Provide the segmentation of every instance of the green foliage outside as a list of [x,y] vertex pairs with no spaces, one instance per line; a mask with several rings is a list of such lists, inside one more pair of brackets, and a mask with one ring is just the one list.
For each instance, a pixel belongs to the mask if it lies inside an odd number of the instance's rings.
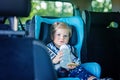
[[[55,3],[48,1],[49,2],[41,1],[33,1],[32,4],[31,13],[30,14],[27,18],[25,17],[26,18],[21,18],[22,23],[24,24],[26,21],[27,20],[32,19],[34,15],[47,16],[64,17],[66,17],[74,15],[73,14],[73,9],[72,4],[69,3],[68,5],[68,3],[56,2],[57,3],[53,2]],[[101,12],[108,12],[112,11],[112,7],[111,0],[92,0],[92,4],[91,2],[92,7],[92,11]]]
[[99,12],[111,12],[112,10],[112,4],[111,0],[92,0],[92,5],[91,3],[92,7],[92,11]]
[[52,2],[48,1],[50,2],[40,1],[34,1],[33,3],[32,1],[32,6],[30,15],[26,18],[25,16],[25,18],[21,18],[22,23],[25,23],[26,20],[32,19],[34,15],[47,16],[62,17],[66,17],[74,15],[73,14],[73,9],[72,4],[68,3],[57,2],[59,3]]

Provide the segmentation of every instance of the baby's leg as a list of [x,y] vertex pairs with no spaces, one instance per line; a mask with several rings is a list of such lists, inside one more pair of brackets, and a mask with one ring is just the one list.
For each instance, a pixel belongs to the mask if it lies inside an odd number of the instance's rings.
[[68,76],[71,77],[77,77],[81,79],[82,80],[93,80],[95,77],[96,79],[96,77],[85,69],[81,66],[78,66],[74,69],[70,70],[70,72]]

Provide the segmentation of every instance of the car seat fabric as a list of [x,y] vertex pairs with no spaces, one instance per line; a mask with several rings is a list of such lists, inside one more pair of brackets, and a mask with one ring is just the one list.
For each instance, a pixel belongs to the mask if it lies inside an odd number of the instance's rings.
[[81,80],[78,78],[60,78],[57,80]]
[[38,41],[35,40],[31,38],[22,38],[4,37],[6,38],[1,37],[0,40],[0,65],[1,63],[0,70],[0,80],[56,80],[56,76],[54,70],[52,69],[54,69],[48,54],[46,48],[43,44]]
[[[59,22],[59,21],[68,23],[69,25],[73,25],[76,30],[76,33],[73,34],[76,35],[77,33],[77,37],[75,38],[73,36],[73,39],[79,39],[77,40],[78,41],[73,44],[75,44],[76,52],[77,50],[77,55],[80,59],[81,57],[81,53],[80,55],[81,51],[82,43],[84,36],[84,29],[83,29],[84,27],[82,19],[81,20],[80,16],[77,16],[65,18],[58,18],[54,19],[48,18],[44,18],[37,15],[34,17],[35,21],[35,38],[39,40],[42,40],[44,42],[49,42],[50,38],[49,34],[50,32],[50,30],[49,29],[51,24],[57,21]],[[86,63],[82,64],[83,67],[95,75],[95,76],[100,77],[101,69],[99,64],[95,62],[91,62],[88,64]],[[42,28],[42,27],[46,27],[47,28]],[[74,40],[72,41],[74,42]],[[71,79],[70,77],[69,79]],[[46,31],[43,31],[44,30]]]
[[35,38],[38,39],[39,39],[40,32],[41,30],[39,29],[41,29],[40,25],[41,27],[41,22],[45,22],[49,24],[51,24],[57,21],[60,22],[60,21],[68,23],[69,25],[73,25],[77,26],[75,27],[77,32],[77,35],[80,35],[76,37],[78,37],[77,45],[76,43],[75,47],[77,52],[77,55],[80,59],[80,55],[79,52],[80,54],[82,44],[84,31],[83,28],[83,24],[82,20],[79,16],[67,18],[51,19],[43,18],[39,16],[36,15],[35,18],[35,22],[36,20],[35,25]]
[[90,34],[88,34],[90,30],[90,26],[89,28],[90,24],[91,20],[90,22],[91,19],[90,14],[87,10],[83,11],[82,10],[81,16],[83,20],[84,24],[84,38],[83,42],[84,40],[82,49],[81,53],[82,58],[81,56],[82,63],[83,62],[87,62],[87,36]]
[[[120,36],[119,38],[120,32],[120,13],[118,12],[96,12],[86,11],[87,13],[85,13],[87,19],[86,22],[89,22],[89,25],[85,25],[87,26],[85,27],[89,29],[87,37],[87,53],[88,51],[87,57],[87,61],[94,61],[98,62],[101,66],[101,77],[110,77],[116,80],[119,80],[120,72],[119,74],[120,70],[119,67],[120,67],[118,62],[120,58],[120,46],[117,45],[120,45]],[[117,28],[115,27],[108,27],[109,25],[113,20],[114,22],[118,23],[118,27]],[[89,14],[89,16],[87,16],[87,14],[88,12]],[[88,19],[89,18],[91,19]]]
[[[21,32],[12,30],[10,25],[7,26],[8,27],[6,28],[6,24],[4,24],[4,21],[0,21],[1,24],[0,27],[3,27],[4,29],[4,30],[0,28],[0,80],[55,80],[57,79],[54,70],[51,60],[49,57],[48,52],[46,48],[41,42],[36,40],[32,38],[27,38],[23,36],[18,38],[18,35],[22,35],[21,34]],[[0,16],[5,16],[9,17],[13,16],[20,17],[24,17],[28,16],[31,8],[30,6],[31,4],[31,0],[11,0],[13,1],[5,0],[0,0]],[[7,29],[8,28],[10,28],[9,32]],[[23,30],[24,34],[25,32]],[[10,36],[13,35],[15,36]],[[6,35],[8,36],[5,36]]]

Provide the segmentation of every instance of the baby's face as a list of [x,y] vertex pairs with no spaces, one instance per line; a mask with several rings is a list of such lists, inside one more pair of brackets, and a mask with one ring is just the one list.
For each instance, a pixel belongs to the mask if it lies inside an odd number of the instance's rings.
[[69,42],[69,30],[67,29],[57,29],[54,35],[53,43],[54,42],[56,46],[57,47],[59,48],[61,45],[66,44]]

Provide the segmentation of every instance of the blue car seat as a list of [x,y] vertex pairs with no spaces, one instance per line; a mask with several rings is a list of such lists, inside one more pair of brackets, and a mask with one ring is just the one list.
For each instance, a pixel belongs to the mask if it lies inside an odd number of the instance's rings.
[[[76,49],[76,54],[81,60],[81,49],[83,41],[84,35],[84,26],[83,21],[80,16],[76,16],[64,18],[45,18],[44,16],[44,18],[37,15],[35,15],[33,19],[35,20],[32,22],[36,23],[34,24],[35,26],[35,30],[34,35],[35,33],[35,38],[42,41],[46,44],[51,40],[50,37],[50,32],[49,28],[50,30],[50,25],[57,21],[58,22],[64,22],[68,23],[68,24],[73,26],[75,28],[71,28],[73,29],[73,35],[70,40],[70,44],[74,46]],[[81,65],[87,70],[93,74],[97,77],[99,78],[100,77],[101,69],[100,65],[98,63],[94,62],[91,62],[87,63],[82,63]],[[65,78],[58,78],[58,80],[79,80],[79,78],[74,78],[69,77]]]

